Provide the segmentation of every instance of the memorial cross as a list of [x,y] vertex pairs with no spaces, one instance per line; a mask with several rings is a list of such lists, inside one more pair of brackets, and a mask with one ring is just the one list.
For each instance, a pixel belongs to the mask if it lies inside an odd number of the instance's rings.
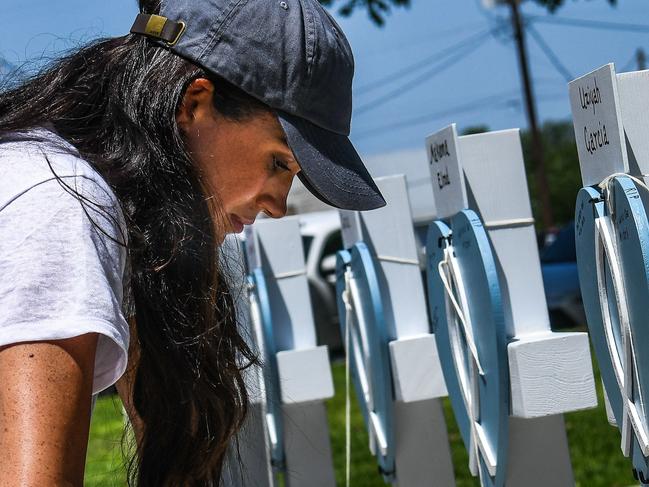
[[646,303],[649,298],[649,225],[647,218],[649,194],[646,185],[649,146],[646,139],[647,116],[644,98],[649,82],[646,71],[616,75],[613,64],[608,64],[568,83],[583,186],[578,195],[576,209],[576,241],[581,289],[591,338],[599,364],[605,391],[607,414],[611,423],[619,425],[621,432],[621,449],[624,455],[631,457],[635,476],[644,483],[649,481],[649,450],[648,417],[642,396],[649,390],[649,357],[641,352],[637,344],[645,342],[649,337]]
[[[451,228],[441,221],[431,225],[428,244],[430,290],[435,289],[443,293],[438,266],[447,267],[446,278],[453,283],[447,287],[459,295],[459,314],[451,298],[444,300],[430,291],[431,307],[440,314],[432,317],[435,330],[448,329],[448,333],[435,333],[440,338],[449,337],[444,347],[450,347],[458,316],[482,321],[472,329],[486,379],[477,382],[488,384],[490,373],[492,383],[509,384],[504,397],[498,387],[480,389],[480,402],[489,400],[509,416],[500,429],[490,427],[497,463],[506,463],[506,472],[493,476],[488,455],[482,454],[486,469],[479,474],[483,485],[573,485],[573,479],[561,413],[595,406],[596,402],[587,336],[583,333],[554,333],[550,330],[518,131],[512,130],[458,137],[453,125],[428,137],[427,142],[433,183],[440,181],[439,172],[450,177],[434,187],[435,205],[441,218],[450,219]],[[455,380],[458,386],[452,389],[448,382],[458,375],[457,347],[440,351],[451,399],[473,389],[460,387],[461,377]],[[456,398],[453,404],[456,417],[464,409],[473,423],[489,420],[489,416],[479,418]],[[499,381],[493,377],[498,366],[499,349],[507,350],[504,367]],[[472,424],[470,438],[475,438],[477,427]],[[479,454],[472,439],[468,446]],[[507,438],[502,438],[497,432],[508,431]],[[497,402],[490,394],[501,395]],[[475,406],[477,400],[473,399],[467,403]],[[441,152],[445,157],[435,159]],[[438,319],[443,315],[448,321]]]
[[[261,220],[246,229],[246,253],[249,276],[250,315],[263,358],[264,376],[262,391],[265,397],[265,425],[274,472],[284,475],[284,484],[290,487],[313,486],[331,487],[335,485],[335,480],[324,400],[333,397],[333,384],[326,346],[317,346],[298,218],[287,218],[282,220]],[[275,475],[274,482],[280,482]]]
[[446,393],[434,339],[429,332],[425,297],[405,178],[401,175],[376,179],[377,184],[388,203],[385,208],[364,212],[341,211],[341,222],[345,251],[339,252],[337,266],[337,289],[341,327],[350,331],[347,353],[350,358],[359,398],[370,436],[370,448],[376,455],[385,480],[399,486],[426,486],[434,479],[440,485],[454,485],[453,469],[440,397]]

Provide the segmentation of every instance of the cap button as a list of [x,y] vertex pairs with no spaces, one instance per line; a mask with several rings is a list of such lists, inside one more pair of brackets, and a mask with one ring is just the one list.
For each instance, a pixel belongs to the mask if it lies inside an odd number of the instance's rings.
[[283,10],[288,10],[288,3],[284,1],[281,1],[279,4],[281,8],[285,9]]

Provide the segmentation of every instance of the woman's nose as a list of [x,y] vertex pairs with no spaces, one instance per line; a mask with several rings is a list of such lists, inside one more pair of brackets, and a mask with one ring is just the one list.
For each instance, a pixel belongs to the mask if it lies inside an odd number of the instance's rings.
[[280,193],[269,194],[258,202],[263,212],[268,216],[272,218],[280,218],[286,215],[287,211],[287,201],[288,191]]
[[262,211],[272,218],[281,218],[285,216],[287,212],[287,198],[295,176],[291,174],[290,179],[288,177],[262,196],[259,201]]
[[269,217],[274,218],[280,218],[286,215],[287,209],[286,198],[282,201],[274,200],[273,204],[270,204],[266,206],[265,212]]

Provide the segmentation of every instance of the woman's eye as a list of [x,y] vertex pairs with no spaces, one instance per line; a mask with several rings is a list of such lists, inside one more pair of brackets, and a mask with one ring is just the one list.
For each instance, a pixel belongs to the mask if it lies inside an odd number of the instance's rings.
[[273,157],[273,165],[275,169],[289,170],[289,166],[277,158],[275,157]]

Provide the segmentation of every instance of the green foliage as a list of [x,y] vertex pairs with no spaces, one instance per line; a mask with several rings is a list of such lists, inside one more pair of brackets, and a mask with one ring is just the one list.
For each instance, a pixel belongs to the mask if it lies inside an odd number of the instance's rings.
[[[341,15],[345,16],[349,16],[357,9],[365,9],[373,22],[379,26],[383,26],[385,21],[385,17],[390,13],[393,6],[398,7],[409,7],[412,0],[343,0],[341,5],[338,10]],[[319,0],[322,5],[331,6],[340,3],[336,0]]]
[[[620,487],[634,485],[630,462],[620,451],[620,432],[607,422],[599,371],[594,363],[595,380],[598,398],[598,408],[564,415],[576,487]],[[86,471],[85,486],[90,487],[115,487],[125,485],[125,476],[120,445],[124,421],[120,400],[116,396],[99,398],[93,413]],[[351,436],[352,454],[351,484],[355,487],[386,487],[377,470],[377,465],[368,448],[368,438],[352,386]],[[336,396],[327,403],[334,464],[338,485],[345,485],[345,374],[344,364],[338,363],[332,366]],[[462,441],[447,397],[443,403],[456,479],[456,487],[479,487],[479,481],[470,475],[468,468],[468,457]]]
[[[633,485],[634,481],[631,472],[631,463],[620,451],[620,433],[607,422],[599,371],[594,363],[595,380],[598,398],[598,406],[594,409],[564,415],[576,487],[620,487]],[[378,487],[385,486],[376,469],[376,461],[370,454],[368,448],[368,438],[356,400],[354,391],[352,388],[352,408],[351,431],[352,456],[351,483],[354,487]],[[336,396],[327,403],[332,440],[332,448],[338,485],[344,485],[345,446],[344,439],[344,364],[337,364],[332,366]],[[479,487],[479,480],[471,475],[468,468],[468,455],[464,447],[448,398],[444,398],[443,403],[456,479],[456,487]]]
[[[384,486],[381,475],[379,474],[376,461],[369,451],[369,441],[360,409],[357,401],[353,383],[351,383],[351,462],[352,466],[350,485],[357,487]],[[334,466],[336,474],[336,483],[341,486],[345,486],[345,457],[346,453],[345,442],[345,364],[339,364],[332,367],[335,393],[334,398],[327,402],[328,419],[330,425],[337,425],[330,429]]]
[[84,485],[91,487],[120,487],[126,485],[126,473],[122,451],[122,439],[124,432],[124,417],[121,400],[116,396],[105,396],[98,399],[93,411],[91,425]]
[[484,133],[489,131],[489,127],[487,125],[483,124],[477,124],[479,125],[469,126],[465,128],[461,131],[461,135],[468,135]]
[[[560,226],[574,219],[575,203],[577,193],[581,187],[581,179],[573,126],[570,121],[551,121],[545,123],[541,129],[544,151],[544,160],[549,186],[550,198],[556,226]],[[531,134],[525,130],[521,135],[528,182],[532,204],[532,209],[539,222],[540,212],[539,190],[536,185],[536,179],[531,166]]]
[[[565,3],[565,0],[533,0],[537,3],[545,7],[552,13],[555,11]],[[617,5],[617,0],[607,0],[609,4],[613,5]]]
[[[358,9],[364,9],[376,25],[381,26],[385,25],[385,17],[390,14],[392,7],[409,7],[412,0],[342,0],[342,5],[338,8],[338,12],[346,17],[352,14]],[[553,13],[566,2],[563,0],[534,0],[534,2],[546,8]],[[325,5],[329,7],[340,2],[337,0],[319,0],[321,4]],[[616,5],[618,0],[605,0],[612,5]]]
[[[379,26],[383,26],[385,22],[385,18],[391,11],[391,7],[409,7],[411,4],[411,0],[342,0],[342,4],[338,10],[341,15],[345,16],[349,16],[358,9],[365,9],[374,23]],[[566,0],[534,0],[534,2],[546,8],[552,13],[564,4]],[[337,0],[319,0],[322,5],[331,6],[340,2]],[[612,5],[616,5],[618,0],[605,0]]]
[[637,481],[633,480],[631,460],[623,456],[620,446],[621,436],[619,430],[608,423],[605,408],[603,387],[600,378],[600,372],[594,359],[594,352],[591,348],[591,357],[593,357],[593,368],[598,401],[597,407],[593,409],[575,412],[564,415],[565,425],[570,449],[575,481],[575,487],[620,487],[637,485]]

